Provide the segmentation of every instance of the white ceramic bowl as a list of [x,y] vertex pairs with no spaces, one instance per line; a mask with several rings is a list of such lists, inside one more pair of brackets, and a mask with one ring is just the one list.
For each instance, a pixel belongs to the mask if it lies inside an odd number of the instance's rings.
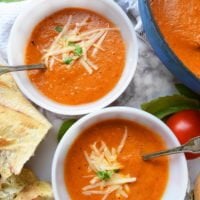
[[37,0],[36,2],[32,1],[29,5],[16,20],[11,32],[9,40],[8,49],[8,56],[9,64],[12,65],[24,64],[24,54],[28,39],[29,39],[32,32],[35,27],[41,20],[55,12],[67,7],[72,7],[85,8],[99,13],[109,19],[113,22],[120,28],[126,47],[126,62],[124,70],[121,77],[119,81],[112,91],[102,98],[94,102],[86,104],[75,106],[71,106],[60,104],[48,98],[41,93],[31,82],[27,76],[27,72],[21,72],[13,73],[15,79],[19,87],[24,94],[31,100],[38,105],[46,109],[55,113],[66,115],[79,115],[86,114],[104,107],[108,105],[118,98],[123,92],[127,87],[132,79],[136,68],[138,56],[138,47],[137,42],[136,35],[130,20],[120,7],[115,3],[111,0]]
[[[170,130],[163,122],[152,115],[146,112],[137,109],[126,107],[109,107],[88,115],[82,118],[73,125],[64,136],[59,144],[54,156],[52,168],[52,181],[54,194],[56,200],[70,199],[69,195],[66,189],[64,181],[64,160],[69,150],[70,146],[78,136],[81,133],[87,128],[96,123],[102,121],[110,119],[114,119],[118,118],[121,119],[125,119],[133,121],[145,126],[157,133],[164,139],[168,148],[176,147],[176,146],[180,145],[178,141],[174,135]],[[184,200],[185,195],[188,181],[188,174],[187,163],[184,155],[172,155],[170,159],[169,180],[164,194],[163,195],[162,200]]]

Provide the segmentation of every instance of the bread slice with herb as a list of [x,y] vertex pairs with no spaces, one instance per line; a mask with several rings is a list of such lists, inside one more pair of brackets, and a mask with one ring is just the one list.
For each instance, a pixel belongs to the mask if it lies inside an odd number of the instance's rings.
[[46,200],[52,200],[53,198],[52,190],[50,185],[47,182],[37,181],[31,184],[26,186],[17,196],[14,200]]
[[20,174],[18,175],[12,175],[1,184],[0,193],[0,200],[34,200],[38,199],[43,200],[51,200],[53,199],[53,195],[51,186],[48,182],[39,181],[32,171],[28,169],[24,168]]

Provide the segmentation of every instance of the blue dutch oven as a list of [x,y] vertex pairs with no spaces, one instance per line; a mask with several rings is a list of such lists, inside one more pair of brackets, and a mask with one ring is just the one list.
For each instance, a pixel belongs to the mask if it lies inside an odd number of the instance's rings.
[[153,17],[153,15],[151,11],[149,0],[138,0],[140,13],[146,35],[152,47],[157,55],[164,64],[168,69],[172,73],[183,83],[190,88],[196,92],[200,94],[200,79],[197,77],[190,71],[184,65],[173,52],[168,45],[160,31]]

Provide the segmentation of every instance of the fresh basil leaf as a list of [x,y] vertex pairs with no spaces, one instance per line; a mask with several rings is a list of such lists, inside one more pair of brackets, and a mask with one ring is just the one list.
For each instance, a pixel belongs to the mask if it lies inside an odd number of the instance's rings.
[[190,98],[195,99],[200,101],[200,95],[194,92],[190,89],[184,85],[180,83],[176,84],[175,85],[176,89],[178,90],[181,95],[182,93],[182,95],[187,97]]
[[60,33],[61,31],[62,33],[63,27],[59,26],[57,26],[56,25],[55,30]]
[[184,96],[180,95],[175,95],[171,96],[161,97],[159,98],[143,104],[142,103],[141,107],[143,110],[148,112],[156,116],[161,119],[162,119],[167,116],[180,111],[182,110],[193,109],[200,109],[200,102],[196,100],[188,98]]
[[59,142],[67,131],[77,120],[75,119],[70,119],[68,120],[63,122],[63,123],[60,128],[58,132],[57,137],[58,142]]

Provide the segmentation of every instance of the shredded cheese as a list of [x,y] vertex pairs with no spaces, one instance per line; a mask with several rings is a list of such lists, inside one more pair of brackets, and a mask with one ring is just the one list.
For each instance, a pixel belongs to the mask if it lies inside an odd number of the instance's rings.
[[[93,178],[89,181],[89,185],[84,186],[82,189],[82,193],[85,195],[103,195],[102,200],[106,200],[111,193],[115,192],[116,197],[121,197],[128,198],[128,195],[130,191],[129,184],[134,182],[136,181],[136,177],[131,177],[129,174],[127,175],[122,174],[120,171],[123,167],[124,166],[119,163],[118,158],[119,154],[121,153],[125,145],[128,135],[128,130],[126,126],[125,129],[124,134],[123,136],[118,147],[109,149],[105,142],[101,140],[100,144],[96,142],[90,145],[91,151],[89,155],[86,151],[84,151],[85,159],[86,159],[88,163],[88,168],[96,175],[90,175],[85,177],[89,177]],[[106,174],[106,178],[108,178],[108,180],[102,179],[98,176],[99,171],[100,173],[104,175]]]
[[101,49],[101,46],[106,37],[106,36],[108,32],[105,32],[99,40],[95,46],[94,50],[93,51],[92,56],[95,56],[97,53],[98,49]]
[[122,151],[128,136],[128,131],[126,126],[125,128],[125,132],[120,144],[117,149],[118,153],[120,153]]
[[[80,63],[89,74],[93,74],[92,73],[100,68],[92,62],[92,61],[88,59],[88,53],[91,48],[92,50],[92,57],[95,57],[98,51],[105,51],[102,45],[109,31],[117,31],[120,29],[113,27],[115,28],[100,28],[88,31],[82,32],[81,33],[81,29],[88,24],[89,16],[85,17],[82,22],[78,23],[72,24],[72,16],[70,15],[65,25],[62,30],[54,39],[51,44],[48,48],[41,51],[43,55],[42,60],[47,67],[52,70],[56,62],[60,63],[68,68],[66,69],[71,69],[76,62],[80,62]],[[65,62],[66,59],[69,62]]]
[[89,74],[92,74],[92,70],[93,71],[89,65],[86,61],[83,60],[85,59],[80,59],[80,62]]
[[90,35],[101,31],[119,31],[119,28],[98,28],[100,29],[90,30],[92,31],[87,31],[81,34],[80,36],[82,37]]

